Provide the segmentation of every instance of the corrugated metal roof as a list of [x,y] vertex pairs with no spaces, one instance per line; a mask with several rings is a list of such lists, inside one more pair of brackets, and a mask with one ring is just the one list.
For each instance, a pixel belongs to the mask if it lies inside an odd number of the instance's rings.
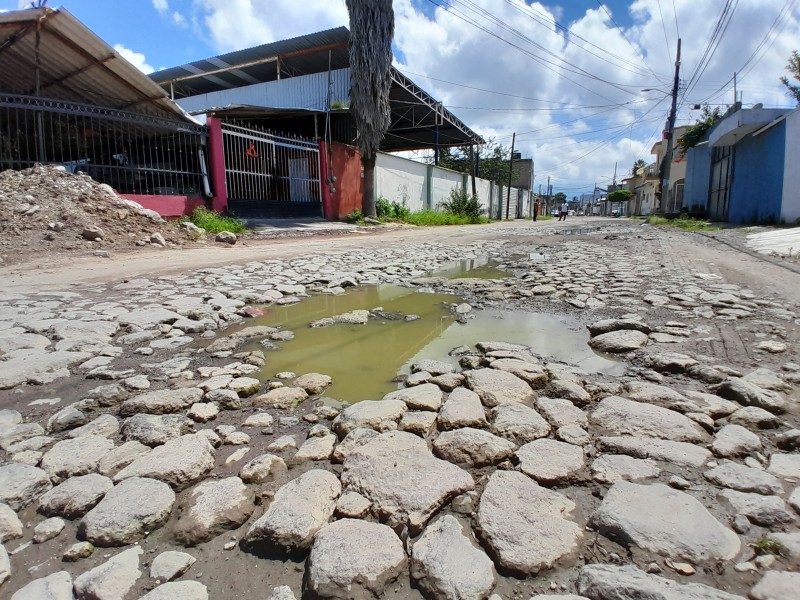
[[[155,116],[194,122],[181,108],[170,99],[162,88],[121,56],[64,8],[54,9],[47,7],[0,13],[0,90],[8,93],[73,101]],[[39,60],[39,92],[36,83],[37,29],[39,36],[38,52]]]

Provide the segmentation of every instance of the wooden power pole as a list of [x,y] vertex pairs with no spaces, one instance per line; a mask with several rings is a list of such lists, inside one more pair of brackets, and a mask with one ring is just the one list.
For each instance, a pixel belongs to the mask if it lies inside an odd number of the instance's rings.
[[506,215],[506,219],[509,219],[510,203],[510,193],[512,180],[513,170],[513,159],[515,144],[515,131],[512,135],[512,143],[509,164],[508,184],[507,189]]

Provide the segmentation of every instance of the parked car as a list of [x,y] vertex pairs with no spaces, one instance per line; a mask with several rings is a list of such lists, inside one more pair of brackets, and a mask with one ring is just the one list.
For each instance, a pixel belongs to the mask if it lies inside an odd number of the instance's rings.
[[568,216],[574,216],[576,215],[576,211],[574,210],[569,210],[568,212]]
[[550,215],[556,217],[560,214],[558,210],[551,210]]

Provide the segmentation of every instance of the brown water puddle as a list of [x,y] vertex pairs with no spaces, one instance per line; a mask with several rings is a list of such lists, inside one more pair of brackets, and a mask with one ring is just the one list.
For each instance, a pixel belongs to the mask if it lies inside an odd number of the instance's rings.
[[[276,342],[280,350],[266,352],[267,362],[260,376],[266,381],[284,370],[298,373],[317,372],[331,375],[334,384],[324,393],[327,397],[347,403],[379,398],[398,387],[392,380],[400,373],[408,373],[413,362],[426,358],[458,363],[448,352],[461,345],[474,346],[477,342],[495,340],[530,345],[536,354],[577,365],[588,372],[622,373],[623,365],[594,353],[587,345],[588,335],[585,326],[573,319],[548,314],[492,310],[476,311],[466,324],[458,323],[448,305],[462,301],[454,295],[421,293],[411,288],[384,285],[354,288],[346,294],[338,296],[325,295],[313,296],[295,305],[266,308],[266,315],[249,323],[276,326],[295,332],[294,340]],[[415,321],[372,319],[365,325],[338,324],[320,328],[310,328],[309,322],[359,309],[373,310],[378,306],[386,312],[419,316]],[[262,349],[257,343],[247,349]]]

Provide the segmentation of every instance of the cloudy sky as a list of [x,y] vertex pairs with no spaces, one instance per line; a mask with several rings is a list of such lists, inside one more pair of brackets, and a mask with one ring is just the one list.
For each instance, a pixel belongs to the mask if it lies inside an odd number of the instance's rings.
[[[396,27],[394,46],[396,66],[483,136],[510,146],[512,132],[517,132],[517,148],[536,163],[535,188],[550,176],[555,190],[572,196],[610,182],[617,162],[617,179],[625,175],[638,157],[651,162],[650,148],[659,138],[667,116],[677,37],[682,37],[681,91],[678,124],[693,123],[699,112],[691,110],[693,103],[728,104],[733,103],[733,72],[738,72],[738,88],[745,106],[759,102],[770,108],[792,106],[779,81],[792,50],[800,48],[800,0],[603,0],[562,0],[558,3],[517,0],[394,0]],[[348,24],[345,0],[135,0],[116,2],[101,0],[63,0],[63,5],[137,66],[147,72],[190,62],[217,54]],[[0,0],[0,9],[12,9],[25,3]]]

